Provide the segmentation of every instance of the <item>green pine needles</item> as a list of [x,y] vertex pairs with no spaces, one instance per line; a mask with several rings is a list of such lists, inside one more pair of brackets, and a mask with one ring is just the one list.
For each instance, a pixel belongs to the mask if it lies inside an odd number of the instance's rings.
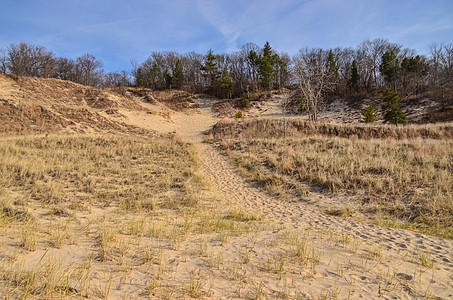
[[377,120],[378,112],[377,107],[372,104],[371,104],[365,108],[363,112],[364,122],[367,123],[371,123]]
[[401,124],[407,124],[406,116],[399,105],[400,98],[398,94],[389,89],[384,90],[383,98],[384,104],[383,103],[384,121],[396,125]]

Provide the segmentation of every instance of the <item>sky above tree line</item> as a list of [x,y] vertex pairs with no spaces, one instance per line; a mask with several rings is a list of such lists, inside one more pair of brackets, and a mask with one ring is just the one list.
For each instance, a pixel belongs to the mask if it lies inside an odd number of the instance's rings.
[[414,49],[419,54],[428,54],[430,45],[434,43],[453,43],[453,0],[447,0],[229,0],[133,0],[129,1],[111,0],[0,0],[1,15],[0,21],[0,49],[5,49],[12,43],[26,42],[45,47],[59,57],[75,58],[88,52],[103,61],[105,71],[112,72],[131,69],[130,60],[144,61],[153,51],[175,51],[182,54],[193,51],[205,54],[210,48],[216,53],[227,53],[239,50],[246,42],[253,42],[262,47],[267,40],[277,52],[283,51],[292,55],[302,48],[316,48],[355,47],[366,39],[385,38],[406,48]]

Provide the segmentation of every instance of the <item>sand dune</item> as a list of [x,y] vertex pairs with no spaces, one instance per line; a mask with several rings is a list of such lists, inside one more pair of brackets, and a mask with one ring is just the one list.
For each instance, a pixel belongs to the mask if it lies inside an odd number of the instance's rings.
[[[44,241],[38,241],[33,249],[25,244],[17,245],[21,235],[33,233],[33,224],[14,223],[15,229],[2,227],[0,275],[8,278],[8,265],[15,270],[18,265],[24,268],[1,287],[18,296],[21,287],[11,288],[21,276],[46,262],[58,261],[69,266],[59,275],[77,279],[82,283],[65,290],[63,294],[69,298],[149,299],[176,298],[232,299],[453,299],[453,241],[408,231],[382,227],[326,214],[316,203],[332,204],[340,199],[313,188],[306,197],[314,201],[302,201],[296,198],[282,199],[270,195],[259,186],[245,180],[228,160],[214,145],[204,142],[206,132],[220,120],[211,109],[215,101],[207,99],[193,99],[199,107],[176,111],[158,100],[146,101],[140,96],[125,91],[123,96],[54,80],[23,80],[20,88],[10,79],[0,82],[0,94],[5,118],[14,115],[16,119],[0,127],[8,134],[12,129],[21,134],[56,132],[119,133],[119,137],[110,138],[103,142],[113,144],[113,152],[106,148],[107,156],[117,158],[103,163],[119,163],[110,167],[118,178],[80,178],[79,186],[87,186],[83,193],[67,197],[88,199],[69,213],[52,206],[52,214],[38,202],[30,200],[30,213],[39,216],[40,228],[36,235]],[[127,164],[136,164],[137,172],[151,177],[134,175],[141,184],[139,196],[148,201],[151,196],[146,184],[156,171],[165,174],[158,161],[140,165],[147,158],[135,156],[126,157],[121,154],[127,143],[147,137],[138,149],[146,149],[156,135],[152,132],[174,137],[169,146],[162,141],[161,149],[173,149],[172,144],[188,143],[195,149],[194,172],[206,181],[206,188],[193,194],[200,197],[202,212],[196,212],[179,208],[135,213],[118,207],[115,201],[103,206],[96,201],[108,201],[110,197],[122,198],[108,189],[101,194],[94,187],[97,180],[109,188],[111,183],[126,186],[129,178],[121,178]],[[286,96],[278,96],[274,102],[262,102],[244,114],[248,117],[280,117],[284,115],[280,105]],[[6,206],[1,213],[19,218],[22,212]],[[165,183],[164,187],[185,185],[176,173],[176,182]],[[57,91],[63,91],[72,102],[55,102],[63,96]],[[99,245],[111,251],[99,259]],[[103,150],[97,146],[86,155],[99,155]],[[59,197],[66,194],[58,189],[54,193]],[[48,122],[35,123],[48,115]],[[40,137],[40,143],[45,143],[46,137]],[[50,247],[46,239],[54,239]],[[31,296],[40,298],[39,291]],[[36,93],[36,100],[28,97]],[[137,136],[128,140],[130,133]],[[174,161],[163,161],[170,166]],[[42,189],[48,182],[41,181]]]
[[[196,100],[200,107],[196,112],[174,112],[169,120],[148,120],[143,115],[140,121],[130,118],[133,124],[156,130],[165,133],[172,132],[185,141],[193,143],[197,148],[202,175],[209,180],[215,196],[236,207],[262,215],[276,224],[296,230],[307,231],[313,238],[311,247],[322,253],[319,264],[316,268],[320,272],[296,284],[298,289],[306,288],[309,293],[322,295],[323,291],[329,291],[335,285],[338,289],[338,296],[330,295],[329,299],[345,299],[350,295],[352,299],[358,298],[369,299],[379,298],[390,299],[396,298],[409,299],[421,297],[447,299],[453,297],[453,241],[424,235],[408,231],[381,227],[327,215],[315,207],[300,201],[283,201],[269,195],[241,177],[230,163],[210,144],[202,143],[203,137],[202,132],[208,130],[217,120],[212,114],[210,107],[212,100]],[[266,252],[265,239],[276,239],[280,232],[276,230],[265,237],[258,237],[258,242],[262,248],[255,251]],[[264,110],[264,114],[283,115],[278,106],[274,105]],[[263,273],[263,279],[269,288],[280,285],[278,281],[273,282]],[[323,198],[330,197],[321,193],[311,192],[308,198]],[[219,295],[230,284],[218,282]],[[420,261],[426,258],[434,264],[422,266]],[[369,256],[376,258],[378,262],[368,261]],[[234,252],[240,251],[241,245],[236,245]]]

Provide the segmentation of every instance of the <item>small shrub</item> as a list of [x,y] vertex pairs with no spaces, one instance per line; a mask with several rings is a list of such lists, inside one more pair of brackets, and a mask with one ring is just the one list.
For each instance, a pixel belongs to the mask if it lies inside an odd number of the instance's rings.
[[307,112],[309,109],[310,108],[309,103],[307,98],[303,97],[302,97],[298,103],[298,108],[299,112]]
[[241,111],[239,111],[235,114],[235,118],[240,119],[244,118],[244,117]]
[[241,96],[241,101],[240,105],[243,109],[244,108],[248,106],[250,102],[250,98],[248,94],[247,93],[243,93],[242,98]]
[[377,120],[377,108],[372,104],[371,104],[365,108],[363,112],[364,120],[365,123],[371,123]]

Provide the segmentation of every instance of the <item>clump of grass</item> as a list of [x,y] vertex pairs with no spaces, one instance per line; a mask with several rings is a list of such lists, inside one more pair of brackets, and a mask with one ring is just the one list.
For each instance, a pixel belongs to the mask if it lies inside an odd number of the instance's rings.
[[22,226],[20,236],[20,241],[19,245],[25,249],[29,251],[35,251],[37,246],[38,240],[38,223],[35,221],[29,221]]
[[235,221],[245,222],[259,220],[261,219],[261,217],[255,214],[253,214],[240,210],[234,209],[236,210],[231,210],[225,217],[225,218],[230,219],[237,220]]
[[418,256],[418,260],[422,267],[432,269],[434,268],[434,261],[431,257],[431,256],[425,253],[420,253]]
[[0,265],[0,281],[8,281],[6,289],[3,289],[1,294],[5,296],[6,299],[10,298],[19,299],[37,298],[52,299],[72,296],[76,293],[78,293],[77,289],[70,285],[69,280],[76,269],[74,267],[65,265],[60,261],[54,259],[50,259],[33,268],[29,268],[22,262],[18,262]]

